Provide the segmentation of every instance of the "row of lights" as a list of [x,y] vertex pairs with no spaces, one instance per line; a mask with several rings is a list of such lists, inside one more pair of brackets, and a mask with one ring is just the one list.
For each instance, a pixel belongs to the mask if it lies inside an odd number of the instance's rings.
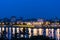
[[56,22],[56,23],[44,22],[31,22],[33,23],[29,22],[12,22],[8,23],[10,22],[7,22],[3,23],[5,22],[0,22],[0,25],[16,25],[14,24],[19,25],[46,25],[44,26],[53,25],[58,25],[60,24]]
[[14,22],[9,22],[11,23],[7,22],[0,22],[0,25],[26,25],[26,23],[20,22],[22,23]]

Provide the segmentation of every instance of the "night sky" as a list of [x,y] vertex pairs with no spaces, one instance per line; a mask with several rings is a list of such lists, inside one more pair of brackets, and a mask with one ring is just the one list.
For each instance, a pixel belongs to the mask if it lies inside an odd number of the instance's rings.
[[50,18],[55,16],[60,18],[60,0],[0,0],[0,15],[1,19],[3,17],[8,17],[15,16],[20,17],[18,16],[29,18],[35,17],[38,18],[38,17],[43,18]]

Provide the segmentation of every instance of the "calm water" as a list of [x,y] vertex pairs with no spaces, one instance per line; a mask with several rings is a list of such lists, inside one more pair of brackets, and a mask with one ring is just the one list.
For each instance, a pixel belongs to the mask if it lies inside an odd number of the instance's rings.
[[[56,37],[55,35],[54,37],[54,29],[46,29],[46,33],[45,31],[46,35],[46,36],[54,38],[55,36],[56,38],[56,40],[60,40],[60,29],[57,29],[55,32]],[[43,35],[44,33],[43,34],[44,30],[44,29],[39,28],[39,29],[34,28],[33,31],[33,37],[35,34],[35,36],[39,35]],[[9,28],[9,32],[8,32],[8,28],[6,28],[6,33],[7,31],[6,36],[8,38],[12,38],[11,37],[11,28]],[[32,34],[31,31],[33,29],[29,28],[28,28],[30,36],[29,34],[29,36],[30,38]],[[23,33],[22,29],[23,31],[23,28],[16,28],[18,34],[20,29]],[[15,28],[12,28],[12,34],[15,34]],[[2,27],[2,31],[4,31],[4,27]],[[1,35],[1,27],[0,29],[0,37]],[[9,37],[8,37],[8,33],[10,35]],[[23,35],[20,36],[23,37]]]

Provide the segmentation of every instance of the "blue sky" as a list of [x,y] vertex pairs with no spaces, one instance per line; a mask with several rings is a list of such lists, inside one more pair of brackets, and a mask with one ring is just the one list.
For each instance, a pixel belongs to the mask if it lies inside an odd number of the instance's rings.
[[28,18],[35,17],[37,18],[40,17],[50,18],[56,16],[60,18],[60,0],[0,0],[0,17],[8,17],[15,16],[19,17],[20,16]]

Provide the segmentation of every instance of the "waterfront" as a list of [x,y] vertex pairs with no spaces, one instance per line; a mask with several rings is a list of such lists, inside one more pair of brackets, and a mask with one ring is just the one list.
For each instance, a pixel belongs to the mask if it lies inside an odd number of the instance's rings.
[[[45,37],[49,38],[50,39],[60,40],[60,20],[58,19],[51,20],[43,19],[38,18],[40,19],[33,18],[31,19],[26,19],[18,18],[18,19],[14,16],[10,18],[6,18],[2,19],[4,20],[0,19],[0,38],[4,39],[2,38],[11,40],[12,38],[12,40],[18,38],[16,39],[25,38],[30,38],[36,36],[38,36],[38,38],[39,38],[44,39],[43,38],[45,39]],[[42,38],[41,38],[41,34],[42,36]],[[36,38],[37,38],[37,37],[36,37]]]

